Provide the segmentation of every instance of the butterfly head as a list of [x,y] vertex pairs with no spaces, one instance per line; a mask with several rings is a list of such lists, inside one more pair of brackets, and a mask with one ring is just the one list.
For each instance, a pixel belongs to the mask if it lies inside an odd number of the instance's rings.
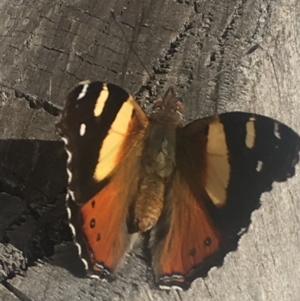
[[173,124],[177,126],[183,126],[183,110],[184,110],[182,102],[177,98],[176,97],[174,90],[171,86],[162,98],[158,98],[154,103],[152,109],[152,113],[149,119],[161,121],[165,122],[169,124]]

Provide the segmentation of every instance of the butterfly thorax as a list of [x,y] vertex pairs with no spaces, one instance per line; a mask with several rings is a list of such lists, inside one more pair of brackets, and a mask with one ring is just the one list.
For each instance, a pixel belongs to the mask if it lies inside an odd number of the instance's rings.
[[141,159],[141,164],[139,181],[138,186],[139,187],[134,209],[135,221],[139,229],[144,232],[152,228],[156,223],[162,211],[166,185],[173,174],[175,165],[176,128],[182,127],[182,106],[175,97],[172,89],[169,89],[165,96],[154,103],[153,112],[149,119],[150,122],[145,134],[145,141]]

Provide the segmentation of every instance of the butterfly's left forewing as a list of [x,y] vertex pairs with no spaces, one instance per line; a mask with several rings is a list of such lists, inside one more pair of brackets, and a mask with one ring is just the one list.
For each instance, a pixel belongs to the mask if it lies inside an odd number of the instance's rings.
[[140,155],[142,150],[144,133],[148,123],[148,119],[143,111],[127,92],[115,85],[98,82],[82,82],[70,92],[65,108],[62,112],[60,121],[57,125],[60,134],[65,142],[66,150],[68,155],[67,164],[69,178],[68,199],[68,208],[70,224],[74,234],[82,259],[90,273],[105,276],[116,269],[131,243],[131,236],[128,229],[128,218],[130,205],[136,194]]
[[221,264],[224,257],[227,252],[235,249],[243,228],[248,228],[251,212],[258,207],[261,193],[270,190],[273,181],[283,181],[292,176],[299,158],[300,140],[299,136],[289,128],[281,123],[266,117],[253,114],[234,112],[198,120],[177,130],[176,168],[174,179],[167,191],[164,210],[162,215],[152,232],[152,249],[156,276],[161,287],[168,287],[172,286],[186,288],[194,278],[205,275],[212,266]]

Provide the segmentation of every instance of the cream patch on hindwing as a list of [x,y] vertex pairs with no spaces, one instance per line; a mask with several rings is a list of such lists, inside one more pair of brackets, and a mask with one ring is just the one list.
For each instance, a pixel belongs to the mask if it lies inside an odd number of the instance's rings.
[[274,122],[274,134],[277,139],[281,139],[281,137],[279,129],[279,123],[278,122]]
[[253,116],[249,118],[249,120],[246,124],[246,132],[245,143],[248,148],[252,149],[254,147],[255,143],[255,117]]
[[263,162],[262,161],[259,161],[257,162],[256,171],[259,172],[262,170],[263,166]]
[[89,81],[85,81],[78,84],[83,85],[83,87],[80,93],[77,98],[77,100],[79,100],[85,96],[89,85],[90,83]]
[[83,122],[80,126],[80,128],[79,132],[80,136],[84,136],[86,132],[86,126]]
[[96,101],[94,109],[94,115],[95,117],[99,117],[101,115],[104,108],[106,102],[109,96],[109,92],[108,89],[107,84],[103,84],[102,90],[101,91]]

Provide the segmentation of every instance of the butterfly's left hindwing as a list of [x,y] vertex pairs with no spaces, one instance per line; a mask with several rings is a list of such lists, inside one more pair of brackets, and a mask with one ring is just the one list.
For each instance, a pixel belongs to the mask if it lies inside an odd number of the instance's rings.
[[118,86],[97,82],[82,82],[70,92],[65,108],[62,112],[60,121],[57,125],[58,130],[64,141],[68,156],[67,163],[67,169],[69,177],[68,200],[68,206],[70,225],[76,240],[79,252],[86,267],[90,272],[104,277],[116,268],[130,246],[131,236],[128,230],[128,215],[129,207],[136,193],[138,178],[139,162],[143,144],[144,133],[148,123],[148,119],[142,110],[129,94]]
[[283,181],[294,175],[295,167],[299,159],[300,139],[296,133],[281,123],[266,117],[253,114],[234,112],[198,120],[184,127],[177,130],[177,141],[176,170],[173,182],[166,197],[166,204],[161,218],[152,232],[152,250],[154,258],[154,266],[158,282],[163,287],[173,286],[186,288],[194,278],[205,275],[212,266],[221,264],[226,253],[236,248],[238,239],[242,233],[240,230],[249,226],[251,212],[259,206],[259,202],[262,192],[270,190],[274,181]]

